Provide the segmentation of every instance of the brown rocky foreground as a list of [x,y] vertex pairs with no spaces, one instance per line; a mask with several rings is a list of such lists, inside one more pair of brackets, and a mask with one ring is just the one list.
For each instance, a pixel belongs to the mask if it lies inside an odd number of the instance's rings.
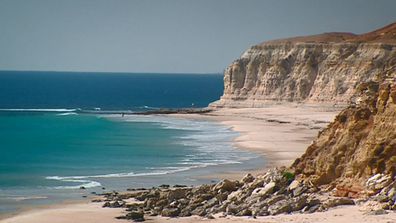
[[309,213],[326,211],[330,208],[342,205],[351,205],[369,203],[373,207],[367,210],[366,215],[378,215],[387,214],[386,209],[394,208],[396,195],[394,188],[396,184],[385,184],[381,176],[377,176],[370,180],[371,185],[380,189],[386,188],[387,193],[382,193],[376,196],[357,199],[335,196],[334,191],[327,191],[314,186],[304,184],[294,179],[294,175],[285,168],[276,168],[267,171],[264,175],[255,177],[249,174],[239,181],[223,180],[216,184],[193,187],[175,187],[171,188],[167,185],[163,185],[157,188],[135,190],[124,193],[115,192],[104,194],[104,198],[94,200],[94,202],[105,202],[103,207],[112,208],[125,208],[127,213],[116,218],[138,221],[145,221],[145,216],[182,217],[187,217],[195,215],[214,220],[214,215],[224,217],[228,215],[235,216],[253,216],[251,217],[274,215],[285,213]]

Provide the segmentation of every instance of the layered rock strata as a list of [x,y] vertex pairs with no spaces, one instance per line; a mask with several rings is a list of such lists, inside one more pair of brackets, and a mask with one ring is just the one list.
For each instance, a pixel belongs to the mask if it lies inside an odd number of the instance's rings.
[[224,93],[220,100],[212,103],[210,107],[260,107],[280,101],[334,104],[346,105],[358,84],[370,80],[375,80],[380,76],[386,76],[396,69],[396,22],[381,29],[366,34],[358,35],[347,33],[327,33],[319,35],[300,37],[270,41],[254,46],[243,53],[241,57],[232,63],[224,72]]

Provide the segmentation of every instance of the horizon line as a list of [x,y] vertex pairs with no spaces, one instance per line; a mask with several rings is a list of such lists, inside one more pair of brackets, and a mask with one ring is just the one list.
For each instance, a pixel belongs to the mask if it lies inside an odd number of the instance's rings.
[[125,71],[65,71],[39,70],[18,70],[0,69],[0,72],[33,72],[52,73],[103,73],[122,74],[166,74],[164,75],[171,74],[175,74],[180,75],[187,74],[206,75],[212,75],[223,74],[223,72],[138,72],[134,71],[129,72]]

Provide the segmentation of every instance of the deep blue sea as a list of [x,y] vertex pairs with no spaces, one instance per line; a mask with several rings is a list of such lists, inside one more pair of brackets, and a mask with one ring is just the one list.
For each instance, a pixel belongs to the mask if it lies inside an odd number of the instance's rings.
[[155,108],[164,107],[168,108],[197,107],[205,107],[211,102],[218,99],[222,95],[223,87],[223,76],[219,74],[163,74],[135,73],[131,74],[123,73],[90,73],[44,72],[20,72],[0,71],[0,108],[50,108],[55,109],[74,108],[87,109],[100,108],[106,110],[133,110],[150,107]]
[[[99,193],[116,189],[123,190],[132,187],[148,187],[163,184],[184,184],[191,185],[209,182],[216,179],[215,174],[227,171],[252,169],[261,164],[261,160],[257,155],[239,150],[233,146],[232,139],[238,135],[227,127],[213,122],[183,119],[157,115],[146,116],[132,115],[121,116],[117,111],[137,111],[167,108],[205,107],[211,102],[219,98],[223,90],[222,74],[160,74],[86,73],[48,72],[20,72],[0,71],[0,213],[8,213],[27,206],[54,203],[89,196],[92,192]],[[114,111],[109,114],[87,114],[86,111]],[[206,175],[212,176],[207,178],[200,177]],[[85,187],[86,191],[79,188]]]

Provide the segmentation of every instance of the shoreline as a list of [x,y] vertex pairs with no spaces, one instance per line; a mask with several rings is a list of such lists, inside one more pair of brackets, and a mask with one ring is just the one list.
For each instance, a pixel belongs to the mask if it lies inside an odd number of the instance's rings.
[[[202,176],[202,178],[233,179],[239,179],[248,172],[256,175],[263,172],[270,167],[290,165],[293,160],[302,154],[321,128],[322,128],[336,116],[337,112],[333,110],[328,111],[321,108],[303,107],[292,105],[278,105],[265,108],[234,109],[232,108],[225,108],[217,109],[207,113],[193,114],[178,113],[176,114],[166,114],[166,116],[188,119],[210,121],[217,122],[230,127],[234,131],[241,134],[232,140],[236,148],[256,153],[263,158],[263,165],[258,169],[246,171],[234,171]],[[87,208],[100,216],[103,208],[93,208],[90,205],[87,201],[82,201],[75,204],[58,204],[24,210],[15,214],[10,218],[0,218],[0,223],[17,222],[26,222],[22,219],[40,215],[44,218],[48,217],[54,213],[76,211],[72,207],[81,207],[84,211]],[[267,137],[263,137],[263,132],[271,133]],[[114,218],[114,222],[119,222],[121,221]],[[297,136],[295,132],[300,132]],[[79,215],[84,215],[84,213],[79,213]]]
[[273,167],[290,166],[294,160],[302,155],[306,149],[316,137],[320,130],[326,127],[335,117],[341,109],[328,106],[304,106],[292,103],[283,103],[285,104],[273,105],[262,108],[219,108],[207,113],[197,114],[182,114],[184,113],[170,114],[169,116],[173,117],[217,122],[229,127],[230,129],[239,133],[240,135],[233,139],[233,145],[238,149],[258,154],[264,160],[262,168],[248,171],[250,172],[233,172],[222,174],[220,178],[235,179],[239,179],[248,173],[255,175]]

